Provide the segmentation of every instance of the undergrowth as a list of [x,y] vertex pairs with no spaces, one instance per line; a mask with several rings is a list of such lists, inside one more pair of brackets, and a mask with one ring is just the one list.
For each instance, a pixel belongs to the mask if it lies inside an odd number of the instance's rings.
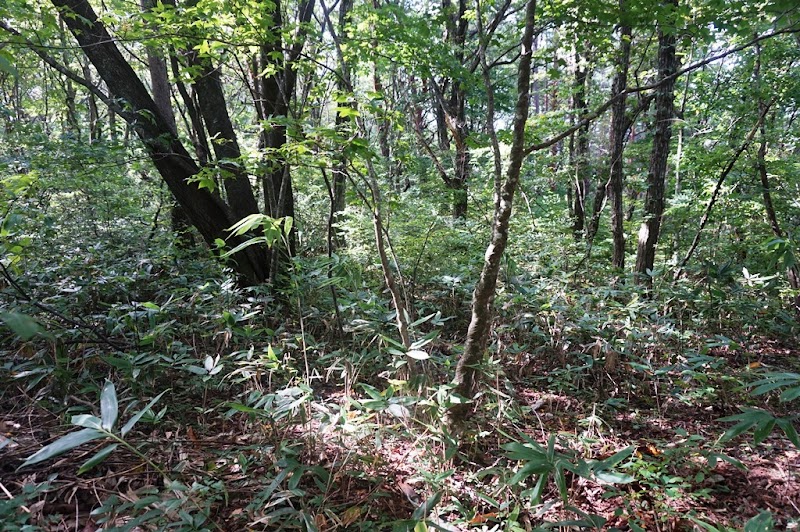
[[[454,400],[450,381],[467,329],[473,268],[461,258],[480,232],[442,219],[429,229],[444,235],[435,251],[419,239],[399,239],[396,248],[414,314],[410,316],[413,358],[398,341],[392,312],[369,254],[368,235],[354,222],[347,249],[325,258],[306,253],[294,258],[276,287],[238,287],[210,250],[186,246],[157,220],[142,215],[135,199],[111,190],[87,190],[91,197],[108,196],[107,208],[132,213],[110,224],[96,208],[84,224],[92,233],[65,230],[64,204],[47,197],[53,189],[22,178],[6,184],[11,205],[4,221],[0,401],[3,406],[0,520],[4,530],[102,529],[107,530],[510,530],[767,530],[797,526],[796,490],[731,503],[743,486],[759,485],[761,456],[791,469],[797,458],[796,408],[800,389],[796,348],[797,320],[782,309],[775,278],[706,263],[676,285],[656,275],[653,289],[646,292],[629,279],[580,263],[582,249],[545,228],[507,257],[495,305],[497,314],[473,417],[462,432],[450,429],[444,415]],[[559,251],[543,257],[528,253],[537,246]],[[51,202],[50,214],[40,217],[41,203]],[[614,278],[608,287],[592,280]],[[157,185],[143,182],[157,198]],[[739,512],[720,514],[738,503]]]

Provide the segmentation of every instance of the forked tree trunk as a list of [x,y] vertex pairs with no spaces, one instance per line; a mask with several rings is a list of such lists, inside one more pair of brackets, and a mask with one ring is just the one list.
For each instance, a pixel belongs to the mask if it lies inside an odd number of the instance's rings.
[[452,405],[448,412],[450,423],[455,426],[462,424],[471,408],[470,401],[474,394],[477,367],[484,357],[492,318],[492,307],[501,260],[508,241],[509,222],[512,210],[513,198],[519,183],[522,163],[525,156],[525,126],[529,113],[529,105],[532,51],[536,5],[536,0],[528,0],[525,15],[525,27],[522,39],[517,85],[518,94],[513,124],[513,137],[509,165],[500,193],[500,198],[496,205],[490,243],[486,250],[485,259],[480,277],[473,294],[471,319],[464,351],[457,364],[454,381],[454,393],[462,398],[461,402]]
[[[107,86],[112,97],[124,100],[126,110],[121,115],[130,124],[145,146],[152,161],[178,202],[185,210],[192,223],[210,246],[217,239],[225,239],[229,236],[226,229],[251,212],[241,210],[241,206],[250,204],[253,198],[252,190],[241,190],[242,197],[229,197],[230,207],[217,195],[188,181],[199,173],[199,168],[176,135],[172,132],[168,121],[155,103],[140,79],[118,49],[113,39],[86,0],[52,0],[53,5],[61,12],[61,17]],[[250,246],[234,256],[234,268],[244,282],[259,283],[267,279],[267,271],[258,246]],[[241,239],[227,239],[230,244],[237,245]]]
[[654,266],[656,246],[658,242],[664,207],[665,182],[672,130],[672,122],[674,115],[674,95],[675,75],[678,65],[676,50],[676,30],[674,21],[676,17],[677,0],[664,0],[663,4],[669,11],[670,22],[659,27],[658,73],[661,83],[657,89],[655,100],[656,109],[655,122],[655,131],[651,153],[647,181],[647,189],[644,207],[643,220],[639,232],[635,271],[638,283],[651,284],[652,280],[650,273]]

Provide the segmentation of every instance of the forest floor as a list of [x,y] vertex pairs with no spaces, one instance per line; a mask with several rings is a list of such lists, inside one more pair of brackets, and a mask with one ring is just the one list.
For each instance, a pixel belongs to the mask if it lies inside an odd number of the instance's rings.
[[[482,401],[496,404],[477,413],[453,453],[435,425],[412,421],[412,417],[346,408],[360,394],[320,381],[307,411],[340,409],[345,415],[339,424],[323,426],[311,415],[295,423],[261,422],[248,416],[226,417],[222,408],[203,408],[192,417],[166,418],[135,437],[136,444],[152,460],[191,488],[180,506],[163,509],[167,521],[186,521],[191,505],[205,509],[208,529],[232,530],[312,529],[333,530],[412,529],[409,518],[426,514],[431,527],[443,530],[514,530],[533,529],[545,522],[562,521],[561,529],[686,531],[738,525],[766,510],[771,511],[775,530],[797,529],[800,518],[800,451],[776,429],[756,446],[750,432],[722,444],[717,441],[730,425],[718,419],[736,413],[741,399],[737,375],[757,367],[796,372],[800,351],[773,342],[761,341],[740,351],[717,350],[712,355],[726,363],[700,387],[688,376],[640,373],[627,365],[569,381],[570,391],[547,390],[543,377],[557,372],[549,358],[518,355],[499,371],[506,376],[487,391]],[[98,510],[111,496],[120,508],[111,521],[124,529],[141,530],[131,516],[154,505],[147,492],[163,498],[164,483],[142,459],[122,449],[89,473],[76,475],[77,468],[106,444],[90,443],[50,461],[17,470],[26,457],[69,431],[51,403],[47,410],[20,386],[8,383],[0,405],[0,486],[8,500],[23,493],[23,487],[41,486],[17,509],[42,530],[99,530]],[[524,434],[544,445],[553,434],[555,450],[598,461],[631,446],[635,450],[622,469],[633,481],[613,486],[565,472],[567,498],[562,500],[555,482],[547,481],[540,504],[534,505],[510,485],[507,473],[515,464],[507,459],[502,446]],[[67,400],[94,408],[90,398],[70,396]],[[204,404],[224,404],[225,397],[204,396]],[[675,383],[686,383],[686,394],[674,393]],[[777,402],[761,405],[775,410]],[[7,523],[2,530],[17,530]]]

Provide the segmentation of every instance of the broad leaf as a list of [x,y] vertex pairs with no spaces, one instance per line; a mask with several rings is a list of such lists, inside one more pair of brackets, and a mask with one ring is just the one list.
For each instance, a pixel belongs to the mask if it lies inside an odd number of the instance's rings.
[[110,381],[106,381],[100,397],[101,410],[102,428],[108,431],[111,431],[118,417],[118,403],[114,384]]
[[405,354],[408,356],[413,359],[418,360],[425,360],[431,357],[430,356],[430,355],[424,351],[420,350],[410,350]]
[[761,513],[749,520],[745,525],[744,532],[770,532],[775,530],[771,512],[767,511],[762,511]]
[[43,331],[41,325],[32,317],[26,314],[14,312],[4,312],[0,314],[0,318],[5,324],[11,330],[23,340],[28,340],[32,338]]
[[443,492],[438,490],[435,494],[430,497],[423,503],[414,510],[412,517],[413,519],[422,520],[426,518],[427,516],[439,502],[441,500]]
[[99,430],[91,428],[86,428],[79,431],[71,433],[44,447],[29,457],[20,467],[24,467],[44,461],[64,453],[88,442],[105,436],[106,434]]
[[102,423],[101,419],[95,416],[87,414],[78,415],[72,416],[71,421],[72,424],[78,426],[87,428],[98,429],[102,429]]

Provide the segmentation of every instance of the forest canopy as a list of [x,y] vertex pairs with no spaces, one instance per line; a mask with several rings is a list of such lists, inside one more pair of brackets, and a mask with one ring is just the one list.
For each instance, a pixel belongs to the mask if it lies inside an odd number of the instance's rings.
[[8,0],[0,6],[0,246],[0,519],[4,530],[548,530],[774,530],[800,526],[800,441],[796,430],[800,397],[800,8],[794,0],[523,0],[370,0]]

